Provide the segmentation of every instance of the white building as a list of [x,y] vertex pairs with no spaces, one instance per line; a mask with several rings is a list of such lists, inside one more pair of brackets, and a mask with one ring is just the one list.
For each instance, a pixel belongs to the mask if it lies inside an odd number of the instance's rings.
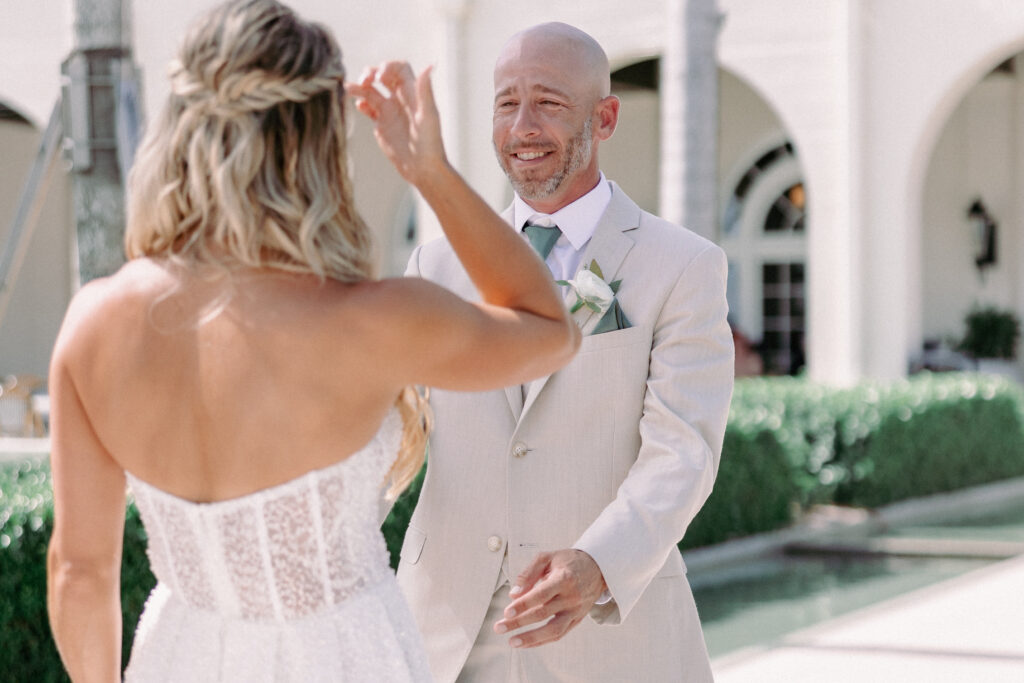
[[[965,314],[977,303],[1024,313],[1024,3],[1017,0],[716,0],[722,19],[718,36],[717,170],[717,216],[709,230],[731,257],[730,296],[734,326],[766,348],[768,366],[783,371],[804,363],[814,378],[837,383],[904,375],[926,341],[961,338]],[[659,59],[677,53],[682,33],[670,18],[712,7],[712,0],[578,0],[574,2],[473,0],[383,0],[363,3],[293,0],[295,9],[330,26],[340,40],[350,72],[391,57],[434,66],[451,160],[497,208],[511,196],[490,146],[491,69],[502,42],[519,28],[550,19],[569,22],[589,32],[606,48],[623,105],[617,135],[601,150],[603,169],[643,206],[655,212],[678,187],[660,187],[661,163],[680,153],[662,137],[662,111],[678,110],[677,94],[659,82]],[[0,3],[0,101],[9,113],[0,122],[0,240],[1,248],[34,147],[59,92],[60,63],[71,49],[71,0]],[[42,375],[74,280],[67,178],[56,178],[0,331],[0,374],[29,371]],[[378,152],[363,121],[353,131],[357,197],[362,213],[379,234],[387,272],[400,273],[412,244],[437,230]],[[180,0],[175,3],[135,2],[133,21],[135,59],[143,69],[146,108],[154,113],[167,90],[164,71],[189,20],[212,1]],[[979,269],[968,208],[979,199],[997,225],[996,262]]]

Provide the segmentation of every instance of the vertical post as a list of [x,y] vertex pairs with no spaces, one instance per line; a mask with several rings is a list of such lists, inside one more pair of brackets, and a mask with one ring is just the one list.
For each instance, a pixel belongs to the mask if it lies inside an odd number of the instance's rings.
[[72,0],[74,20],[74,48],[64,64],[64,114],[66,135],[65,144],[72,162],[72,203],[76,230],[78,271],[81,283],[112,273],[124,262],[122,242],[125,220],[124,193],[117,144],[117,99],[122,60],[130,60],[130,25],[126,0]]
[[[440,41],[442,58],[435,73],[435,87],[445,140],[446,153],[452,165],[461,172],[465,173],[465,154],[466,90],[465,86],[466,44],[466,22],[473,0],[433,0],[433,5],[441,21]],[[418,241],[422,243],[444,234],[435,215],[423,200],[418,198],[416,214]]]
[[716,46],[722,17],[715,0],[668,0],[667,5],[667,29],[666,44],[660,66],[661,133],[660,210],[662,217],[682,225],[708,238],[714,237],[717,200],[718,74]]

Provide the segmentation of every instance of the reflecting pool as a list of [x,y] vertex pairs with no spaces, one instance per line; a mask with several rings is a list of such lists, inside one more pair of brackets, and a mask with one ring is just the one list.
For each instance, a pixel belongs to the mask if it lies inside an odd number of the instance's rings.
[[[690,572],[689,576],[711,657],[721,656],[746,647],[769,643],[787,634],[865,607],[991,564],[995,560],[984,558],[911,557],[848,554],[787,555],[780,554],[746,561],[733,566]],[[1023,504],[994,515],[895,529],[885,535],[902,538],[1011,541],[1024,542],[1024,508]]]

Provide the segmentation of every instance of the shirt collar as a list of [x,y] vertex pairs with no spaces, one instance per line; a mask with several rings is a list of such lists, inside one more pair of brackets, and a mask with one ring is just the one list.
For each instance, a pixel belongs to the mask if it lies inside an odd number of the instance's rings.
[[[612,194],[610,185],[602,171],[599,181],[593,189],[573,202],[550,215],[552,219],[575,249],[580,250],[594,234],[597,224],[608,206]],[[539,213],[528,205],[517,193],[513,201],[513,225],[519,232],[531,217]]]

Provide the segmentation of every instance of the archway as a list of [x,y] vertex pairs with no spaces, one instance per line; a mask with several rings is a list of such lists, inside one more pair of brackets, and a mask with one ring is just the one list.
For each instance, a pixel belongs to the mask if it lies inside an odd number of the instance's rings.
[[[1024,133],[1019,122],[1024,119],[1024,51],[998,61],[990,60],[983,75],[961,93],[936,132],[922,182],[920,246],[921,262],[922,333],[925,348],[947,350],[963,338],[965,317],[974,307],[994,307],[1024,315],[1024,198]],[[977,201],[996,226],[992,254],[980,253],[987,245],[979,244],[968,212]]]
[[[719,69],[718,232],[715,238],[729,256],[729,285],[730,321],[741,345],[746,340],[760,351],[765,372],[785,374],[798,371],[804,366],[806,291],[805,280],[807,253],[806,182],[798,154],[783,123],[770,104],[747,83],[726,69]],[[658,202],[659,126],[658,59],[651,58],[623,66],[612,73],[612,90],[622,101],[622,112],[615,136],[601,149],[603,169],[644,209],[657,213]]]

